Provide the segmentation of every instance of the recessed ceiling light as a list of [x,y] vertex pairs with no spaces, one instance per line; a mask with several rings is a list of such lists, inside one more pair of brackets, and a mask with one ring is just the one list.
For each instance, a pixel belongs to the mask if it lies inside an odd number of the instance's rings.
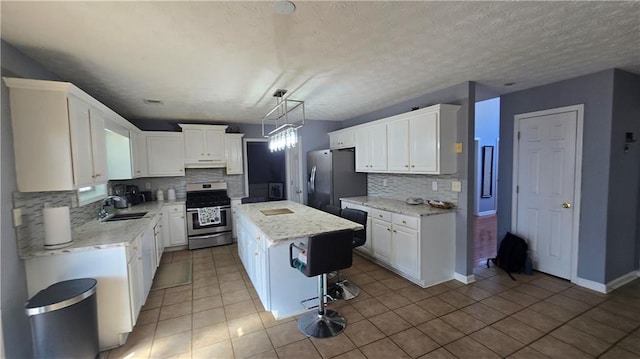
[[508,82],[510,83],[505,83],[504,86],[511,86],[515,85],[515,82]]
[[287,15],[289,15],[295,12],[296,8],[295,4],[293,2],[286,0],[279,0],[274,3],[274,12],[278,14]]
[[151,99],[143,99],[143,102],[147,104],[163,104],[163,101],[159,100]]

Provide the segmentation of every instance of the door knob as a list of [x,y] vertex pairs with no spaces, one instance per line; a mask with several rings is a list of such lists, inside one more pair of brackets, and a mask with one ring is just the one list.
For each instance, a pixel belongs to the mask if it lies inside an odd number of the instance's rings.
[[562,208],[567,208],[565,209],[571,208],[572,204],[571,206],[571,203],[565,202],[562,204]]

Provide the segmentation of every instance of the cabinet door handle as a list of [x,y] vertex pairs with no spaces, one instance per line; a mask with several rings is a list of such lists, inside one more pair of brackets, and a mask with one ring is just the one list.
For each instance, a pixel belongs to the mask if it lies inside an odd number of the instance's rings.
[[390,228],[385,228],[388,230],[386,231],[391,231]]
[[204,156],[204,153],[201,153],[201,156]]
[[407,224],[407,223],[404,219],[402,222],[403,224]]
[[406,165],[404,166],[408,168],[409,166],[410,165]]
[[397,231],[395,230],[392,231],[395,233],[397,233]]
[[414,166],[416,165],[411,165],[412,168],[416,167]]
[[379,215],[380,218],[383,218],[383,215]]

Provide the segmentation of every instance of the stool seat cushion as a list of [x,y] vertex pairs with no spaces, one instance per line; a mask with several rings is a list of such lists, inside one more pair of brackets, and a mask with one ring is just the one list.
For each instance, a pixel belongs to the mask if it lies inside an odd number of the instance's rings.
[[[349,208],[343,208],[341,212],[341,216],[346,219],[360,224],[366,227],[367,217],[367,212],[361,210]],[[362,230],[355,231],[353,237],[353,248],[364,245],[366,241],[366,228]]]
[[307,248],[307,264],[300,270],[304,275],[311,277],[350,267],[352,264],[352,254],[353,230],[342,230],[317,235],[309,237]]

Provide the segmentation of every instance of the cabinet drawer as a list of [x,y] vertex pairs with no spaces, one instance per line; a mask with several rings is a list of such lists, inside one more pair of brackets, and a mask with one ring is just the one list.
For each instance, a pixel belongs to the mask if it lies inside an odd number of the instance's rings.
[[169,204],[165,204],[163,207],[163,208],[167,213],[178,212],[183,212],[185,211],[183,205],[179,204],[175,205]]
[[397,214],[393,214],[393,224],[396,225],[402,226],[414,229],[419,229],[419,221],[420,221],[419,217],[414,217],[405,215]]
[[393,215],[389,212],[376,209],[371,209],[370,214],[372,219],[376,219],[383,220],[389,222],[391,222],[392,216]]

